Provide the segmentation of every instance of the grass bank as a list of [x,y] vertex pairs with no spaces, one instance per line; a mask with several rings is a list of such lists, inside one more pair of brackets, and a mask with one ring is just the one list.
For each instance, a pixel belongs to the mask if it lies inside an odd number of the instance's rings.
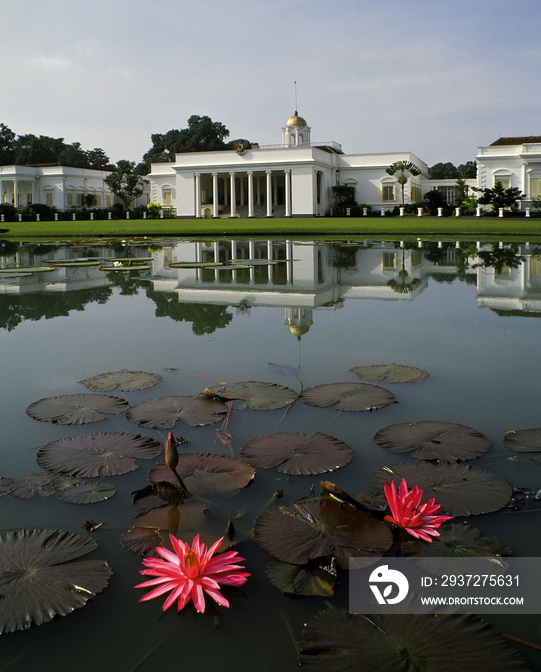
[[5,239],[38,238],[63,238],[125,236],[183,236],[198,237],[221,236],[327,236],[332,237],[377,235],[382,236],[470,236],[478,238],[510,237],[523,239],[541,237],[541,218],[441,218],[419,217],[389,218],[375,217],[353,218],[323,218],[218,219],[92,220],[74,221],[8,222],[0,224],[2,230],[1,237]]

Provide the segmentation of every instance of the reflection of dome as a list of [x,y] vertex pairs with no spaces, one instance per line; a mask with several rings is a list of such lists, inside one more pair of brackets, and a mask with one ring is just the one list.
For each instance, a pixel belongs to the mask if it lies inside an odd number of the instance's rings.
[[307,123],[304,118],[298,116],[297,110],[296,112],[295,110],[295,114],[287,120],[285,125],[286,127],[303,126],[307,126]]
[[305,325],[301,326],[295,325],[290,325],[288,328],[290,332],[294,335],[299,339],[300,339],[300,337],[308,332],[310,328],[310,325]]

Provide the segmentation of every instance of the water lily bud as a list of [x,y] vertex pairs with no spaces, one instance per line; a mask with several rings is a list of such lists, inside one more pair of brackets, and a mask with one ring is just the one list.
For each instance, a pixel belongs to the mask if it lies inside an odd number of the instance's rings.
[[165,447],[165,460],[166,464],[171,470],[175,470],[179,460],[176,444],[173,434],[170,432],[166,440]]

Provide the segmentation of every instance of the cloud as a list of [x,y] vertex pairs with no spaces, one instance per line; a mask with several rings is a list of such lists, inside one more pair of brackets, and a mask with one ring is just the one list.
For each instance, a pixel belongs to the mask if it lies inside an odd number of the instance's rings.
[[68,58],[59,55],[49,56],[42,54],[27,60],[27,63],[32,67],[46,70],[50,72],[55,71],[64,71],[72,67],[72,61]]

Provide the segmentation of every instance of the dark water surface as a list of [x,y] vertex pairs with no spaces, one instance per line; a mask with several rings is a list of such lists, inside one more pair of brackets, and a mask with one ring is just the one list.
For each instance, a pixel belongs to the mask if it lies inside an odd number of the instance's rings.
[[[277,431],[326,432],[346,442],[356,453],[350,465],[330,474],[284,478],[275,470],[258,470],[253,485],[233,497],[215,496],[211,509],[219,522],[231,509],[245,508],[246,516],[236,522],[238,549],[252,575],[243,587],[245,598],[232,597],[230,610],[222,609],[219,629],[212,614],[168,613],[161,617],[162,599],[139,605],[141,558],[123,548],[119,540],[139,510],[129,494],[146,485],[150,462],[139,460],[139,469],[126,475],[100,478],[118,488],[114,499],[91,505],[70,505],[55,496],[20,500],[7,496],[0,498],[0,531],[40,528],[80,531],[88,518],[105,524],[91,535],[100,546],[90,557],[108,560],[114,572],[108,587],[86,606],[67,617],[0,638],[0,670],[154,670],[158,669],[293,671],[297,666],[296,642],[307,622],[328,605],[347,607],[347,579],[343,577],[333,598],[290,598],[267,582],[265,571],[272,558],[252,539],[253,520],[271,505],[273,492],[283,488],[285,505],[319,490],[319,480],[331,480],[352,494],[373,489],[368,478],[375,469],[411,458],[385,452],[371,441],[377,430],[395,423],[428,420],[456,422],[476,429],[492,441],[491,451],[471,463],[503,476],[512,485],[541,489],[541,466],[521,454],[516,460],[503,444],[505,431],[540,427],[541,260],[537,246],[492,244],[359,241],[193,241],[168,239],[100,244],[4,243],[0,251],[0,268],[45,266],[50,259],[148,257],[149,271],[101,271],[99,266],[57,268],[52,271],[18,277],[0,273],[0,345],[2,380],[0,478],[38,473],[36,451],[49,441],[88,432],[139,432],[163,441],[167,432],[137,428],[122,415],[89,425],[69,427],[35,421],[24,412],[31,403],[45,397],[89,392],[79,381],[108,371],[137,370],[161,374],[163,382],[151,389],[122,393],[131,404],[168,395],[198,395],[209,382],[191,373],[228,382],[264,381],[301,389],[294,372],[306,387],[324,383],[356,381],[353,366],[396,363],[426,369],[430,378],[413,384],[379,384],[392,391],[398,403],[374,412],[349,413],[297,404],[289,411],[233,411],[228,428],[234,443],[223,445],[215,425],[195,428],[179,423],[173,432],[188,439],[190,451],[239,455],[240,448],[250,439]],[[495,535],[517,555],[541,555],[540,509],[534,507],[515,512],[507,510],[468,519],[486,535]],[[487,619],[512,636],[541,645],[539,616]],[[181,261],[211,262],[234,260],[278,261],[273,265],[248,263],[243,269],[170,268],[168,264]],[[519,647],[534,669],[541,669],[541,658],[529,648]]]

